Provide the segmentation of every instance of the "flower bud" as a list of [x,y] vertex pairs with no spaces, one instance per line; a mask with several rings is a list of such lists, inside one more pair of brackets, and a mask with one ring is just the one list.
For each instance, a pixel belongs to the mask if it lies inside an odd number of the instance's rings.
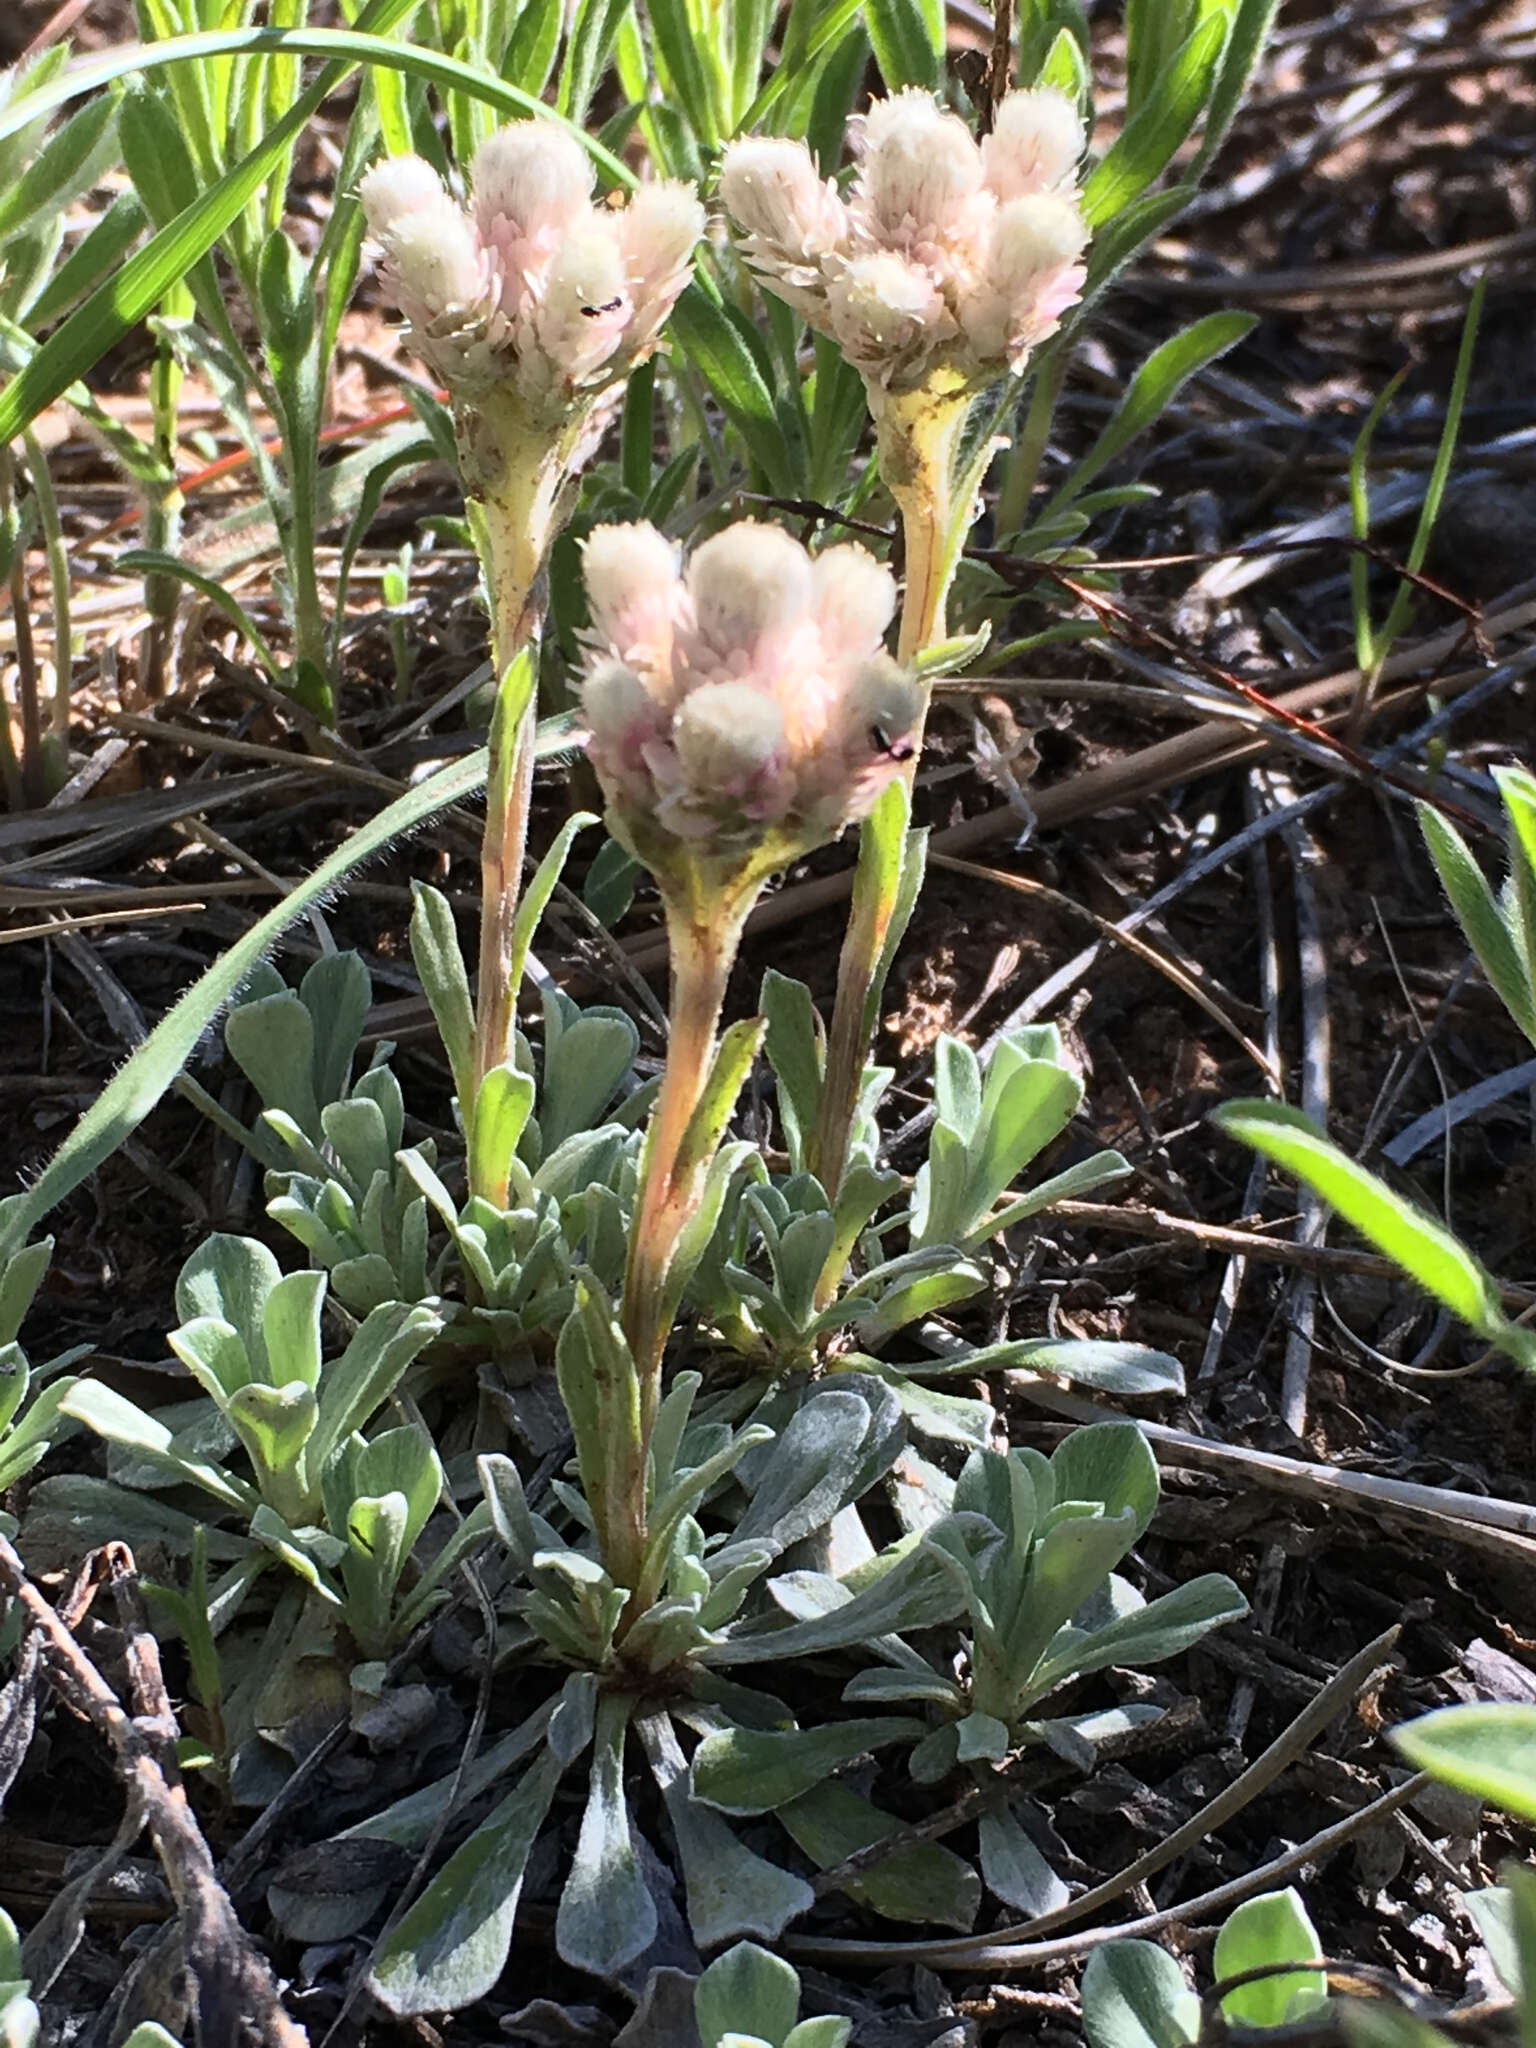
[[881,251],[851,259],[831,284],[828,295],[831,330],[849,360],[867,376],[883,384],[918,368],[954,330],[954,322],[933,278],[925,268],[896,253]]
[[458,212],[434,169],[419,156],[409,154],[381,159],[360,180],[359,193],[369,231],[380,241],[405,216],[449,209]]
[[540,351],[572,385],[587,381],[617,351],[633,310],[615,217],[592,214],[566,228],[545,279],[542,297],[533,310],[531,324]]
[[938,267],[970,244],[976,225],[973,203],[983,191],[982,163],[976,143],[963,122],[940,108],[930,93],[912,87],[872,106],[862,129],[863,162],[855,185],[854,214],[871,241],[885,249],[924,255]]
[[1052,87],[1009,94],[1000,104],[996,128],[980,147],[962,122],[922,89],[908,89],[875,103],[851,129],[860,161],[848,205],[820,178],[805,145],[778,138],[749,138],[727,146],[721,178],[721,194],[742,233],[741,254],[771,290],[837,343],[875,393],[911,392],[940,381],[951,391],[972,391],[1023,361],[1080,292],[1086,231],[1076,204],[1075,173],[1085,145],[1082,125],[1072,100]]
[[1086,145],[1083,125],[1075,103],[1065,94],[1049,86],[1010,93],[998,105],[993,131],[981,142],[981,157],[987,185],[1000,202],[1039,192],[1058,192],[1070,188]]
[[649,307],[655,327],[660,325],[686,283],[692,264],[693,252],[704,230],[704,209],[692,188],[679,181],[665,180],[642,185],[618,217],[620,245],[637,318]]
[[722,163],[719,191],[730,212],[747,234],[761,239],[770,249],[811,263],[839,248],[847,232],[847,213],[833,180],[820,178],[806,144],[786,138],[754,136],[727,144]]
[[655,673],[669,664],[676,601],[680,594],[678,549],[652,525],[640,523],[599,525],[590,532],[581,552],[594,643],[612,648],[622,661]]
[[756,786],[782,764],[785,741],[784,722],[779,703],[766,691],[746,682],[722,682],[703,685],[686,698],[676,717],[673,738],[683,775],[704,800],[749,797]]
[[1090,234],[1075,204],[1061,195],[1042,193],[1015,198],[999,209],[982,283],[960,312],[967,339],[977,356],[1006,357],[1015,367],[1059,326],[1061,315],[1080,295],[1086,272],[1079,261]]
[[684,579],[693,604],[697,639],[703,660],[739,671],[752,667],[767,644],[778,640],[809,611],[812,566],[805,550],[778,526],[742,520],[701,545],[694,553]]
[[855,659],[870,655],[879,647],[896,609],[896,584],[889,571],[862,546],[843,543],[825,550],[812,563],[813,603],[824,646],[839,657]]
[[456,402],[480,404],[493,386],[515,393],[526,427],[543,437],[571,423],[577,413],[594,425],[599,400],[652,346],[688,276],[691,251],[703,227],[703,208],[685,185],[650,184],[621,212],[592,203],[592,161],[576,135],[547,118],[516,121],[489,137],[473,157],[473,211],[466,215],[419,158],[398,158],[374,167],[361,182],[362,201],[417,349],[447,383]]
[[476,222],[488,243],[501,233],[511,242],[521,241],[553,249],[560,231],[588,211],[593,183],[593,166],[587,151],[572,133],[548,119],[536,118],[512,122],[489,136],[476,152],[470,167]]

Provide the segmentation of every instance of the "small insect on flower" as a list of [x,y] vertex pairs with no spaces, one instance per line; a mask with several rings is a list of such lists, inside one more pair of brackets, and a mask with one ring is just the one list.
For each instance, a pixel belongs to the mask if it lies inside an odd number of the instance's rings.
[[923,692],[881,645],[896,604],[891,574],[858,545],[835,546],[814,558],[781,528],[742,521],[700,545],[683,568],[672,545],[649,524],[597,527],[585,543],[584,564],[592,621],[591,656],[582,691],[591,759],[606,792],[613,829],[652,867],[667,860],[669,846],[750,859],[771,843],[779,864],[828,839],[863,812],[915,751]]
[[1075,181],[1086,137],[1074,102],[1051,87],[1010,93],[999,105],[993,130],[979,146],[964,123],[921,89],[908,89],[876,103],[849,130],[859,165],[846,203],[819,175],[805,144],[781,138],[746,138],[727,145],[720,180],[721,195],[741,234],[741,253],[768,288],[835,341],[874,388],[914,390],[942,368],[979,387],[1023,363],[1081,294],[1088,237]]

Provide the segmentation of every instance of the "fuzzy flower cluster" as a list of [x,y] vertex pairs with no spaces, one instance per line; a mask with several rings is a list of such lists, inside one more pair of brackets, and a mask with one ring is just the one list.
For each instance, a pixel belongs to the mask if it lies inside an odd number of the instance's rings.
[[1086,138],[1073,101],[1051,87],[1017,91],[1000,101],[993,130],[979,145],[963,122],[915,87],[873,104],[852,135],[859,166],[846,201],[832,180],[823,181],[805,144],[785,138],[747,138],[726,148],[720,183],[724,201],[742,233],[743,255],[769,288],[835,341],[868,381],[895,389],[914,388],[942,363],[979,382],[1020,367],[1081,294],[1089,232],[1080,211],[1076,177]]
[[860,546],[839,544],[815,557],[775,525],[737,522],[694,550],[684,569],[673,544],[650,524],[599,526],[584,544],[584,571],[592,621],[591,652],[582,691],[590,754],[619,830],[648,862],[668,840],[727,855],[772,841],[785,857],[826,840],[865,811],[914,750],[922,696],[911,676],[884,652],[882,642],[897,600],[892,575]]
[[470,207],[460,207],[425,160],[409,155],[382,160],[361,181],[360,194],[370,232],[384,251],[384,274],[408,323],[410,344],[456,396],[510,381],[534,416],[553,419],[618,378],[649,351],[684,285],[705,219],[692,188],[671,180],[643,185],[621,210],[594,203],[592,160],[573,134],[547,120],[514,121],[487,139],[472,159]]

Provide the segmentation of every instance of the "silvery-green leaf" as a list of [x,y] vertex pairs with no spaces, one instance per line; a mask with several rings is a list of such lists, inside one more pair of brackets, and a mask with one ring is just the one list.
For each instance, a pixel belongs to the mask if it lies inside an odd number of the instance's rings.
[[1183,1367],[1174,1356],[1139,1345],[1095,1340],[1064,1340],[1040,1338],[988,1346],[944,1359],[941,1366],[924,1366],[925,1373],[940,1369],[970,1374],[1012,1369],[1046,1373],[1127,1396],[1184,1392]]
[[1036,1697],[1066,1677],[1115,1665],[1136,1666],[1161,1661],[1183,1651],[1214,1627],[1240,1618],[1249,1611],[1246,1598],[1231,1580],[1220,1574],[1207,1574],[1153,1601],[1137,1612],[1058,1653],[1054,1644],[1035,1676]]
[[351,1181],[365,1189],[380,1175],[388,1182],[393,1164],[392,1149],[381,1107],[368,1096],[359,1096],[326,1103],[321,1110],[321,1130]]
[[217,1232],[201,1242],[181,1268],[176,1285],[176,1309],[182,1324],[204,1316],[217,1317],[236,1328],[245,1344],[254,1374],[266,1377],[266,1357],[261,1325],[265,1304],[282,1275],[274,1254],[258,1240]]
[[282,1277],[271,1289],[262,1312],[262,1330],[270,1375],[275,1385],[298,1380],[312,1389],[318,1385],[322,1358],[321,1315],[326,1289],[325,1274],[304,1269]]
[[442,1327],[438,1315],[425,1306],[392,1303],[370,1311],[340,1358],[326,1365],[319,1388],[319,1419],[307,1454],[315,1468],[320,1470],[337,1443],[356,1429],[362,1428],[399,1382],[406,1370]]
[[85,1424],[108,1441],[126,1446],[138,1455],[150,1459],[175,1478],[198,1485],[230,1507],[247,1513],[257,1500],[253,1488],[218,1466],[181,1457],[173,1451],[171,1432],[105,1383],[83,1379],[75,1381],[60,1404],[60,1413]]
[[282,1108],[314,1144],[320,1142],[319,1104],[316,1098],[314,1071],[315,1038],[313,1020],[306,1005],[289,991],[240,1004],[231,1010],[225,1022],[225,1044],[230,1055],[255,1088],[265,1108]]
[[764,1731],[727,1727],[707,1736],[693,1755],[693,1791],[696,1798],[724,1812],[747,1815],[776,1810],[822,1782],[838,1767],[873,1749],[899,1741],[914,1741],[926,1731],[924,1722],[903,1718],[880,1718],[831,1723],[805,1730]]
[[1082,1198],[1131,1176],[1135,1170],[1119,1151],[1104,1149],[1039,1183],[988,1216],[983,1226],[968,1238],[965,1248],[970,1248],[1061,1201]]
[[370,977],[365,963],[356,951],[326,953],[307,969],[298,987],[299,997],[311,1014],[314,1026],[314,1080],[316,1097],[322,1105],[345,1098],[354,1054],[365,1024],[372,997]]
[[1501,1885],[1463,1892],[1462,1902],[1474,1922],[1489,1953],[1495,1971],[1507,1990],[1517,1999],[1522,1996],[1523,1970],[1516,1930],[1513,1894],[1508,1886]]
[[496,1533],[520,1568],[526,1570],[533,1556],[545,1540],[529,1512],[520,1476],[513,1461],[501,1454],[486,1454],[477,1459],[476,1468]]
[[913,1748],[908,1759],[908,1771],[914,1782],[921,1784],[936,1784],[949,1776],[957,1767],[958,1737],[956,1723],[945,1722],[929,1731]]
[[598,1704],[588,1796],[570,1872],[560,1898],[556,1923],[556,1945],[561,1958],[573,1967],[610,1979],[650,1945],[657,1928],[656,1908],[636,1858],[623,1787],[623,1752],[631,1702],[619,1694],[606,1694]]
[[547,1004],[543,1082],[539,1102],[539,1121],[546,1157],[574,1134],[591,1130],[618,1092],[639,1048],[638,1030],[626,1012],[611,1008],[593,1008],[578,1012],[570,1022],[559,1016],[555,1007]]
[[1011,1745],[1007,1725],[986,1713],[972,1712],[956,1724],[956,1756],[959,1763],[986,1762],[1002,1762],[1007,1756]]
[[1113,1517],[1129,1509],[1134,1515],[1132,1542],[1138,1540],[1150,1524],[1160,1495],[1157,1462],[1141,1430],[1131,1422],[1104,1422],[1070,1430],[1051,1455],[1050,1464],[1055,1502],[1080,1501],[1100,1506],[1105,1514]]
[[317,1405],[313,1390],[299,1380],[278,1388],[252,1381],[235,1392],[226,1404],[226,1416],[243,1441],[259,1474],[276,1475],[292,1470],[297,1464],[315,1428]]
[[846,2048],[851,2035],[853,2023],[850,2019],[834,2015],[818,2015],[799,2022],[785,2038],[784,2048]]
[[[1311,1961],[1322,1954],[1319,1936],[1294,1886],[1245,1900],[1232,1910],[1218,1934],[1213,1955],[1213,1971],[1218,1982],[1279,1963]],[[1237,1987],[1223,1995],[1220,2009],[1229,2023],[1260,2028],[1279,2026],[1321,2009],[1327,1998],[1327,1975],[1320,1969],[1277,1973]]]
[[452,906],[440,892],[416,881],[412,883],[411,954],[447,1055],[461,1107],[465,1105],[473,1088],[475,1038],[474,1009]]
[[754,1484],[752,1498],[735,1529],[736,1540],[766,1539],[782,1550],[824,1524],[846,1503],[854,1477],[861,1469],[863,1445],[872,1423],[868,1405],[858,1393],[829,1390],[816,1393],[796,1410],[783,1428]]
[[725,1941],[748,1934],[775,1941],[792,1920],[815,1904],[811,1885],[748,1848],[721,1817],[691,1796],[688,1767],[666,1714],[657,1713],[639,1722],[637,1726],[665,1801],[684,1877],[689,1925],[700,1948],[707,1951]]
[[701,1974],[695,1986],[694,2007],[702,2048],[718,2048],[731,2035],[744,2035],[780,2048],[796,2023],[800,1999],[799,1977],[792,1965],[751,1942],[743,1942],[714,1961]]
[[770,968],[764,973],[758,1006],[766,1021],[764,1049],[776,1081],[780,1125],[793,1170],[803,1167],[805,1144],[815,1126],[820,1099],[824,1062],[813,999],[807,986]]
[[167,1346],[221,1410],[226,1406],[230,1397],[251,1379],[250,1360],[243,1340],[232,1324],[216,1316],[202,1316],[186,1322],[167,1336]]
[[593,1740],[598,1699],[598,1683],[594,1672],[573,1672],[567,1679],[550,1716],[548,1739],[550,1750],[566,1765],[572,1763]]
[[[913,1548],[842,1606],[786,1628],[730,1635],[720,1649],[710,1651],[708,1662],[721,1666],[814,1654],[913,1629],[935,1626],[961,1612],[963,1597],[952,1573],[926,1549]],[[995,1539],[995,1532],[978,1517],[950,1517],[947,1525],[961,1549],[969,1550]]]
[[1006,1904],[1031,1918],[1053,1911],[1068,1901],[1069,1889],[1051,1867],[1014,1813],[1006,1807],[983,1812],[979,1820],[979,1858],[982,1876],[989,1890]]
[[156,1544],[176,1558],[190,1554],[194,1533],[203,1530],[210,1561],[224,1564],[248,1555],[251,1547],[246,1535],[196,1518],[153,1497],[149,1493],[84,1474],[65,1473],[38,1482],[28,1489],[23,1547],[29,1562],[36,1571],[51,1570],[112,1534],[137,1550]]
[[902,1669],[870,1669],[855,1674],[843,1689],[842,1699],[849,1704],[888,1704],[914,1700],[934,1703],[953,1709],[961,1704],[961,1695],[957,1682],[935,1671],[918,1672]]
[[[970,1931],[983,1896],[980,1880],[968,1864],[938,1843],[918,1843],[895,1851],[887,1858],[844,1880],[840,1887],[852,1898],[891,1919]],[[900,1823],[839,1783],[825,1783],[778,1811],[778,1817],[806,1853],[824,1870],[900,1830]]]
[[1121,1939],[1110,1942],[1090,1952],[1081,1987],[1083,2027],[1090,2048],[1191,2048],[1201,2034],[1201,2001],[1187,1984],[1180,1966],[1170,1954],[1149,1941]]
[[993,1406],[985,1400],[951,1394],[927,1387],[904,1373],[891,1371],[886,1376],[915,1432],[924,1438],[969,1448],[989,1444],[997,1417]]
[[489,1993],[500,1977],[510,1949],[515,1914],[526,1864],[555,1792],[564,1766],[547,1750],[450,1859],[385,1940],[374,1959],[368,1985],[388,2010],[400,2016],[455,2010]]

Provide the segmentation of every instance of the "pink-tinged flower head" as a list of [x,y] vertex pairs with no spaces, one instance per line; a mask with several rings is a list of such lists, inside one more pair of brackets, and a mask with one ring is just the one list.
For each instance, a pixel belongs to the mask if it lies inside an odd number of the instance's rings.
[[682,570],[669,543],[649,525],[598,528],[587,542],[585,563],[595,651],[581,691],[590,755],[604,788],[614,830],[651,865],[665,864],[670,846],[746,861],[768,846],[783,861],[823,841],[864,811],[910,753],[921,712],[920,688],[883,652],[882,637],[896,606],[893,579],[862,548],[839,546],[815,560],[779,527],[744,521],[705,541]]
[[904,382],[908,372],[931,361],[939,344],[957,334],[956,324],[931,273],[926,267],[890,250],[852,257],[828,285],[827,308],[831,331],[848,360],[874,383]]
[[592,645],[610,650],[622,662],[658,679],[670,673],[674,630],[682,598],[679,549],[650,523],[600,525],[592,530],[582,547],[582,564],[590,615]]
[[[875,104],[849,129],[858,163],[846,205],[818,173],[805,144],[780,138],[751,138],[728,145],[720,177],[722,196],[741,233],[741,254],[767,287],[835,341],[871,385],[890,390],[915,390],[942,369],[977,387],[1020,365],[1081,293],[1087,232],[1080,217],[1076,179],[1085,139],[1075,104],[1056,89],[1043,87],[1007,95],[998,108],[994,130],[979,147],[966,125],[923,90],[908,89]],[[1057,210],[1049,219],[1017,208],[1025,200],[1049,201]],[[1043,259],[1058,250],[1053,270]]]
[[917,257],[931,269],[937,282],[952,268],[967,268],[974,260],[979,236],[984,236],[988,210],[980,152],[967,126],[956,116],[941,109],[930,93],[912,87],[872,106],[857,138],[863,157],[854,185],[853,214],[871,245]]
[[1088,241],[1088,231],[1074,202],[1060,195],[1042,192],[1013,199],[998,210],[998,228],[983,276],[962,310],[962,318],[977,347],[990,355],[1005,357],[1013,368],[1020,368],[1031,351],[1057,328],[1062,314],[1079,297],[1086,272],[1080,259]]
[[378,163],[361,181],[360,196],[371,231],[383,250],[383,273],[407,320],[413,345],[434,368],[457,359],[463,348],[473,346],[494,316],[494,284],[491,266],[472,226],[429,165],[413,156]]
[[551,120],[512,122],[481,145],[471,165],[472,201],[467,210],[450,197],[428,165],[413,156],[389,159],[368,173],[359,188],[370,230],[385,252],[385,273],[408,320],[411,344],[458,399],[472,399],[494,386],[514,387],[540,427],[552,425],[612,386],[650,349],[685,282],[704,216],[695,194],[674,182],[647,186],[621,211],[594,203],[592,162],[577,137]]
[[1051,87],[1010,92],[999,105],[992,132],[981,142],[980,153],[987,185],[1000,202],[1039,192],[1071,192],[1086,145],[1083,123],[1073,100]]

